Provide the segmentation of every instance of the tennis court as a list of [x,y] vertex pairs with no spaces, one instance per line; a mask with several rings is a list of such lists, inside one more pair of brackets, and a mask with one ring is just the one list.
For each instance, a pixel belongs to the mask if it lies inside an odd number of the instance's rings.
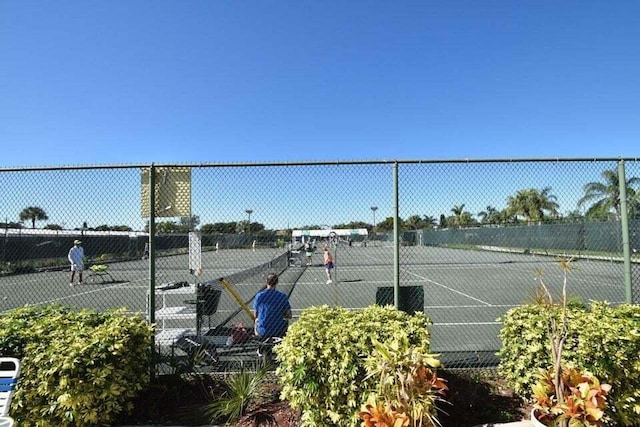
[[[401,286],[421,287],[424,293],[424,311],[433,320],[432,351],[443,354],[442,358],[450,364],[493,364],[495,351],[502,346],[497,336],[500,326],[496,319],[513,307],[531,300],[537,286],[536,271],[544,271],[545,282],[552,290],[561,291],[562,274],[555,257],[539,256],[527,254],[411,246],[401,247],[399,253]],[[340,245],[332,249],[336,265],[334,283],[327,285],[320,250],[315,253],[312,266],[290,266],[287,252],[282,249],[238,249],[202,253],[203,274],[198,281],[217,284],[220,277],[226,277],[242,300],[250,307],[253,296],[262,288],[266,274],[272,270],[280,273],[279,289],[289,294],[295,318],[308,306],[326,305],[357,309],[376,303],[376,293],[379,287],[390,287],[394,285],[393,246],[368,247]],[[46,271],[38,273],[0,277],[0,288],[3,294],[0,306],[3,311],[26,304],[60,303],[65,305],[103,310],[120,307],[147,315],[148,275],[148,260],[136,260],[108,264],[114,282],[89,282],[82,286],[69,287],[67,271]],[[592,259],[581,259],[574,262],[569,278],[569,293],[585,300],[606,300],[614,304],[623,303],[625,298],[623,271],[615,262]],[[221,292],[220,299],[214,312],[202,317],[202,326],[205,330],[219,325],[252,324],[251,319],[231,294],[218,285]],[[189,274],[187,254],[158,258],[156,265],[156,286],[179,281],[195,282],[196,277]],[[188,308],[195,298],[192,286],[180,290],[156,291],[156,308],[183,306]],[[166,328],[196,328],[195,315],[187,314],[183,316],[156,317],[156,322]]]
[[[401,247],[400,252],[400,286],[419,286],[424,290],[424,310],[434,323],[432,331],[432,351],[440,353],[451,364],[490,364],[501,344],[497,336],[501,325],[495,320],[513,307],[531,300],[537,287],[536,270],[544,271],[545,282],[552,290],[560,292],[562,283],[562,273],[554,257],[508,253],[471,251],[426,247]],[[335,251],[337,284],[325,285],[322,266],[318,265],[305,269],[299,280],[291,297],[292,306],[301,310],[308,305],[327,304],[356,309],[375,303],[377,287],[393,286],[393,248],[340,247]],[[613,267],[602,261],[582,259],[574,263],[569,278],[570,295],[580,296],[585,302],[592,300],[605,300],[615,303],[624,302],[624,281],[620,267]]]

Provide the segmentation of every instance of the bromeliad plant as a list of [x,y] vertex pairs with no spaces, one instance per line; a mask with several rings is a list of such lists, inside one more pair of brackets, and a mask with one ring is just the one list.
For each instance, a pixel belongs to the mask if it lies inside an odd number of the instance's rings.
[[562,355],[569,333],[567,290],[568,275],[571,270],[572,258],[559,258],[560,266],[563,272],[563,280],[561,302],[559,308],[554,302],[551,292],[544,282],[541,271],[536,272],[542,292],[538,302],[546,308],[547,321],[549,337],[549,344],[553,365],[547,369],[541,369],[536,378],[537,382],[531,387],[534,394],[534,409],[533,413],[536,419],[547,426],[572,427],[604,426],[604,410],[607,404],[606,397],[611,389],[610,384],[601,384],[599,380],[588,371],[564,364]]
[[440,361],[433,354],[425,354],[417,348],[408,346],[407,337],[400,337],[386,345],[374,340],[374,350],[372,355],[366,362],[367,376],[378,380],[375,390],[369,396],[366,403],[358,414],[364,427],[427,427],[440,425],[437,416],[437,402],[446,402],[443,397],[448,389],[445,380],[437,376],[436,370],[440,365]]
[[537,377],[538,382],[532,387],[535,401],[534,406],[538,411],[538,420],[546,425],[567,425],[571,427],[594,426],[602,426],[604,421],[604,409],[606,405],[606,397],[611,388],[610,384],[601,384],[599,380],[589,372],[565,366],[560,374],[560,381],[564,388],[562,396],[563,403],[556,397],[555,372],[551,369],[547,370],[541,369]]
[[362,427],[410,427],[411,418],[404,412],[400,412],[388,402],[383,402],[379,400],[375,393],[371,393],[358,415],[362,421]]

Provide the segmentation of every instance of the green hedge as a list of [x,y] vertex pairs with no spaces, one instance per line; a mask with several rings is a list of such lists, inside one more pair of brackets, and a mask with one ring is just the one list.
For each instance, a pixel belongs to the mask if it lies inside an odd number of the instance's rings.
[[127,316],[119,310],[102,313],[86,310],[78,311],[58,305],[45,306],[32,306],[16,309],[0,317],[0,354],[17,357],[21,360],[22,370],[10,413],[21,427],[40,426],[85,426],[110,425],[120,416],[133,410],[133,398],[148,384],[150,368],[150,348],[152,341],[152,329],[141,316]]
[[[570,334],[566,342],[564,352],[564,361],[590,371],[602,381],[612,385],[607,412],[617,426],[640,426],[640,305],[622,305],[615,308],[604,302],[593,302],[589,309],[581,309],[573,305],[568,312]],[[535,380],[534,376],[539,367],[547,367],[551,365],[548,336],[546,307],[535,305],[525,305],[509,310],[501,320],[503,324],[500,334],[502,347],[498,354],[500,358],[499,372],[510,384],[519,395],[526,399],[531,397],[531,387]],[[559,308],[555,307],[555,315],[559,317]]]
[[428,327],[432,322],[422,313],[411,315],[390,307],[371,306],[359,311],[349,311],[340,307],[321,306],[305,309],[298,320],[289,329],[282,343],[276,347],[276,355],[280,363],[276,372],[283,386],[282,398],[287,400],[294,409],[302,410],[303,425],[310,426],[330,425],[340,427],[354,427],[360,425],[357,413],[375,384],[375,379],[367,378],[365,363],[374,348],[373,339],[383,343],[394,338],[405,336],[409,347],[428,353],[430,344],[430,335]]

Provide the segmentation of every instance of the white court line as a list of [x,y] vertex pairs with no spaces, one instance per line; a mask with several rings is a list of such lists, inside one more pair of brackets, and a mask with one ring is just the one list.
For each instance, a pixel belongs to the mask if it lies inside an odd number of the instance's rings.
[[492,304],[457,290],[432,280],[425,277],[409,271],[405,269],[403,269],[405,273],[411,274],[428,282],[434,284],[452,292],[468,298],[483,304],[487,306],[492,306]]
[[[471,299],[487,306],[491,306],[491,304],[487,302],[447,286],[417,274],[410,271],[405,267],[402,267],[402,271],[408,274],[410,274],[423,280],[436,285],[440,287],[449,291],[465,297]],[[379,259],[373,256],[367,255],[367,256],[375,261],[379,261]]]
[[439,306],[424,306],[425,309],[445,309],[468,308],[514,308],[519,306],[517,305],[489,305],[491,306],[483,305],[441,305]]
[[[584,270],[581,270],[579,266],[577,266],[572,274],[573,274],[572,282],[589,286],[593,286],[595,284],[580,276],[576,277],[577,273],[581,273],[585,275],[589,275],[590,273]],[[536,281],[538,280],[533,271],[527,269],[523,269],[515,267],[506,267],[505,269],[512,271],[518,271],[531,273],[532,279]],[[604,287],[611,288],[615,290],[620,290],[620,285],[613,283],[596,283],[596,285],[601,288]],[[559,286],[564,275],[557,273],[553,274],[545,274],[546,277],[551,277],[557,280],[559,279]],[[550,264],[554,264],[551,261]]]
[[[63,297],[36,303],[39,304],[47,304],[68,299],[74,298],[78,296],[94,294],[99,292],[103,292],[105,289],[116,288],[119,284],[114,284],[107,286],[102,286],[99,288],[83,292],[77,293]],[[88,285],[77,285],[72,289],[76,289],[79,287],[83,287]]]
[[[399,263],[406,268],[410,266],[414,268],[427,269],[450,270],[462,270],[482,268],[489,266],[491,267],[495,267],[500,264],[490,263],[480,263],[455,265],[444,263],[427,263],[407,264]],[[340,268],[344,270],[361,270],[366,268],[367,270],[374,269],[383,269],[387,270],[394,265],[390,263],[384,265],[378,264],[371,265],[362,263],[364,264],[358,265],[354,264],[348,265],[335,264],[335,269]],[[522,269],[522,271],[531,271]]]

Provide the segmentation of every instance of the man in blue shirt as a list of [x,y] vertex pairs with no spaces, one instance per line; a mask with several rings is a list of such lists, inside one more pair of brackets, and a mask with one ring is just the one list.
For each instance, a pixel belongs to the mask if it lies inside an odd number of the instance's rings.
[[286,294],[275,289],[278,283],[278,275],[274,273],[270,273],[267,278],[266,283],[266,288],[257,293],[254,299],[253,307],[255,318],[255,325],[254,329],[256,335],[264,338],[269,337],[283,337],[288,327],[288,321],[292,316],[290,303]]

